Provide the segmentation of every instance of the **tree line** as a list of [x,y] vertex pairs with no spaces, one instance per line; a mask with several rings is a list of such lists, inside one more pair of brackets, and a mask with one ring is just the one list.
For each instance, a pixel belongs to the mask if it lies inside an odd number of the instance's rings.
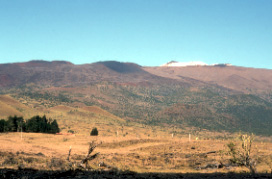
[[23,117],[11,116],[9,116],[7,120],[3,119],[0,120],[0,132],[26,132],[45,133],[49,133],[54,134],[59,132],[60,130],[57,121],[50,118],[48,120],[45,115],[41,117],[37,115],[25,121]]

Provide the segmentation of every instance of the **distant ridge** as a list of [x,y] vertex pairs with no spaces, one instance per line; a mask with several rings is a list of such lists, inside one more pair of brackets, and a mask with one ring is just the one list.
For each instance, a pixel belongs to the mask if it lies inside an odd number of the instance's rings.
[[38,65],[39,64],[45,64],[43,65],[48,64],[68,64],[72,65],[74,64],[68,61],[60,60],[47,61],[45,60],[29,60],[31,61],[24,62],[8,63],[0,63],[0,65],[4,65],[13,64],[22,65],[22,66],[34,64]]
[[68,61],[57,61],[59,60],[53,61],[37,60],[31,60],[31,61],[23,63],[16,63],[17,65],[24,66],[31,66],[35,67],[36,65],[36,67],[41,66],[47,66],[62,65],[72,65],[74,64]]
[[134,63],[125,63],[114,61],[106,61],[102,62],[98,62],[93,64],[101,64],[105,66],[110,69],[119,73],[131,73],[140,72],[144,72],[141,67],[141,66],[138,65]]

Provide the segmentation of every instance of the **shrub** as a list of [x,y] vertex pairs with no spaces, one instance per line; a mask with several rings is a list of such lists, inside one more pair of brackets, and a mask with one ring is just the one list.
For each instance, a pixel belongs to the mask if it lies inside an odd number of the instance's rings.
[[229,150],[228,154],[231,155],[232,158],[230,159],[231,163],[236,164],[240,166],[245,166],[250,169],[251,173],[255,173],[256,171],[256,162],[252,159],[251,155],[252,143],[254,139],[253,133],[252,135],[250,135],[244,134],[246,135],[241,135],[239,138],[241,142],[241,148],[237,149],[236,145],[233,143],[232,142],[227,145],[227,146],[229,149]]
[[70,133],[74,134],[76,132],[72,130],[68,130],[68,133]]
[[90,134],[92,136],[97,136],[98,135],[98,131],[96,127],[94,128],[93,128]]

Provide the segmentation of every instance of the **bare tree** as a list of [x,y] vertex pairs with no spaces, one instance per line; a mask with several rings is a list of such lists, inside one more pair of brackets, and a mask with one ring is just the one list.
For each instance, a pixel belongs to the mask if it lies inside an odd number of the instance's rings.
[[[96,147],[95,143],[93,142],[95,141],[92,141],[89,146],[89,148],[86,158],[85,158],[80,162],[80,166],[81,166],[85,169],[87,169],[88,165],[88,161],[90,161],[96,158],[99,154],[99,152],[92,155],[91,154],[94,150]],[[85,163],[85,167],[84,165]]]

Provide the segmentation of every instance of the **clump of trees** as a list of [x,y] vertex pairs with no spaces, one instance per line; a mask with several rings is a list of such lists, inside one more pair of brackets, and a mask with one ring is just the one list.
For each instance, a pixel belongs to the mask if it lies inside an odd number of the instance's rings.
[[41,117],[37,115],[27,120],[24,120],[23,117],[12,116],[8,117],[8,120],[1,119],[0,122],[0,132],[26,132],[45,133],[49,133],[54,134],[60,132],[60,130],[57,121],[50,118],[48,120],[45,115]]

